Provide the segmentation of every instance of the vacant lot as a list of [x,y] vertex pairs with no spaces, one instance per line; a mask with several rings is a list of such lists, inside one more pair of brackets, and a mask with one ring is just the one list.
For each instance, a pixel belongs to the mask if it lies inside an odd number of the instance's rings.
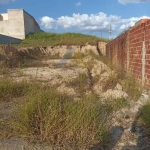
[[[0,63],[1,61],[0,76],[0,149],[12,149],[16,147],[18,149],[69,149],[82,149],[117,150],[133,148],[134,149],[142,149],[149,145],[149,137],[145,135],[145,131],[147,131],[142,120],[139,115],[139,108],[148,101],[148,96],[145,94],[141,95],[143,88],[135,80],[131,75],[127,74],[117,66],[112,65],[108,60],[100,55],[95,46],[95,47],[87,44],[85,47],[75,46],[54,46],[50,47],[22,48],[17,49],[10,46],[2,46],[0,49]],[[143,108],[143,113],[147,112]],[[27,40],[31,40],[29,36]],[[135,132],[131,131],[135,128]]]

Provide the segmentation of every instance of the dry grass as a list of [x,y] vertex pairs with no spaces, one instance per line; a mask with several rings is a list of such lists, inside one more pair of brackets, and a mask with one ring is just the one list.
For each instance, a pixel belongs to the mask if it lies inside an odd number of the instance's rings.
[[13,126],[16,131],[21,133],[29,137],[32,135],[34,139],[42,142],[46,142],[55,145],[60,145],[64,146],[67,144],[74,148],[81,148],[85,147],[87,148],[93,145],[98,144],[103,145],[108,139],[106,115],[107,114],[101,106],[102,105],[98,105],[98,101],[96,97],[92,96],[82,98],[81,102],[74,102],[71,98],[66,95],[62,95],[57,93],[54,88],[49,88],[45,90],[41,89],[36,89],[36,91],[32,91],[32,93],[25,99],[24,103],[20,106],[15,115],[14,120]]
[[8,80],[0,80],[0,91],[1,101],[6,102],[7,99],[12,100],[10,99],[19,98],[20,101],[14,110],[14,114],[12,118],[8,120],[1,120],[0,123],[1,136],[7,136],[15,134],[25,138],[31,139],[35,142],[42,143],[48,143],[52,145],[56,145],[62,147],[68,146],[74,149],[88,148],[97,144],[102,145],[108,143],[108,126],[107,121],[109,114],[107,109],[101,105],[100,101],[95,95],[83,96],[80,102],[76,102],[70,97],[64,94],[61,94],[56,91],[56,87],[52,87],[47,85],[42,85],[36,82],[30,83],[30,84],[24,81],[19,83]]

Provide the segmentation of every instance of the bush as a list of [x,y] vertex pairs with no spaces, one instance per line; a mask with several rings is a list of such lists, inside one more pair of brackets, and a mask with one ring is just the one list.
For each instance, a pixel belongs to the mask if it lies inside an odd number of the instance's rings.
[[108,141],[107,123],[108,115],[107,109],[100,104],[96,96],[92,96],[84,97],[80,102],[76,102],[66,95],[62,95],[57,93],[53,88],[50,88],[45,90],[36,90],[34,94],[28,96],[25,101],[18,109],[14,118],[13,128],[18,132],[27,136],[28,137],[34,137],[36,141],[47,142],[54,145],[62,146],[66,145],[74,149],[88,148],[90,146],[99,144],[101,145]]

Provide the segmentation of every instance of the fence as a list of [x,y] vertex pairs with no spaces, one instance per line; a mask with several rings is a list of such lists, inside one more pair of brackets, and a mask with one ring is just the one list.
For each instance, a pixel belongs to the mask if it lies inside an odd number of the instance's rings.
[[121,34],[115,39],[106,45],[106,57],[108,57],[111,61],[115,63],[119,63],[122,67],[122,68],[128,72],[131,72],[135,77],[137,79],[144,85],[150,87],[150,19],[143,19],[138,22],[133,27]]

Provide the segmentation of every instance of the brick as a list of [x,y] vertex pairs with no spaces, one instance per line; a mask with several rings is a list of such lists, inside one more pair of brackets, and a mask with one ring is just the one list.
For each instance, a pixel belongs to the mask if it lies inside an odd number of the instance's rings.
[[145,73],[148,74],[150,74],[150,69],[145,69]]

